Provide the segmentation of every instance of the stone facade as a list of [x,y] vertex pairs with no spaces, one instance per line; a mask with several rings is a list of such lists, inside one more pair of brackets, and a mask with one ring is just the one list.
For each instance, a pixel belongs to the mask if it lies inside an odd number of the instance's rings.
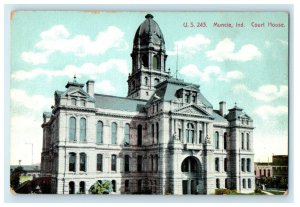
[[236,105],[227,112],[225,102],[220,102],[219,110],[214,110],[212,106],[201,93],[198,85],[186,82],[171,77],[165,67],[166,57],[164,38],[158,24],[154,21],[152,15],[147,15],[145,20],[140,26],[135,35],[132,55],[132,72],[128,78],[128,94],[126,98],[105,95],[94,93],[94,81],[87,81],[85,91],[84,85],[75,81],[66,83],[66,91],[55,91],[55,104],[51,113],[44,113],[43,132],[43,145],[41,170],[42,176],[52,176],[52,192],[60,194],[79,193],[88,193],[89,188],[98,180],[109,180],[113,185],[113,193],[120,194],[148,193],[155,194],[214,194],[216,188],[228,188],[237,190],[244,193],[253,192],[255,187],[253,141],[253,120]]

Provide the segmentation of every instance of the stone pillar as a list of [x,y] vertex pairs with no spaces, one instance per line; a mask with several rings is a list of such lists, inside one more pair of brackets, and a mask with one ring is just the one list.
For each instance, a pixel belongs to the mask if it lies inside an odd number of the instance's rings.
[[185,131],[186,125],[186,121],[184,120],[182,120],[182,135],[183,143],[186,144],[186,129]]

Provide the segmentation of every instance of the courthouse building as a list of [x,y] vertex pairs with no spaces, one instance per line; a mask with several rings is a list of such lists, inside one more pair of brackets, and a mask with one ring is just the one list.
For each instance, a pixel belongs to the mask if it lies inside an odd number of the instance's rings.
[[171,77],[170,72],[166,68],[167,57],[164,38],[160,27],[153,19],[152,15],[148,14],[135,33],[132,52],[132,70],[128,77],[128,97],[121,97],[99,94],[94,91],[94,80],[87,80],[86,85],[76,81],[68,82],[65,91],[55,91],[54,95],[55,103],[50,113],[43,113],[43,144],[41,166],[41,175],[52,177],[52,193],[62,194],[88,193],[90,187],[98,180],[108,180],[113,184],[112,192],[118,194],[136,194],[141,193],[164,194],[214,194],[215,189],[222,188],[235,189],[242,193],[253,192],[255,187],[253,141],[253,120],[240,108],[236,106],[226,111],[226,103],[221,101],[218,109],[213,109],[212,105],[201,92],[199,85]]

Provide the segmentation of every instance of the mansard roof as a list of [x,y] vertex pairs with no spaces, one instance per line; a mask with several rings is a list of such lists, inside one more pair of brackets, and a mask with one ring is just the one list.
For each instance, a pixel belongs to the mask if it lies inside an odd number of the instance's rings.
[[228,122],[224,117],[220,115],[218,110],[213,110],[213,113],[210,115],[213,117],[216,122],[223,122],[226,123],[224,122],[228,123]]
[[230,121],[236,120],[240,118],[250,119],[248,120],[253,121],[251,117],[244,112],[243,113],[243,109],[236,106],[231,109],[229,109],[229,113],[226,116],[226,118]]
[[109,109],[114,110],[118,110],[132,112],[143,112],[145,106],[147,101],[145,100],[136,99],[120,97],[116,96],[107,95],[99,94],[95,94],[95,107],[98,108]]

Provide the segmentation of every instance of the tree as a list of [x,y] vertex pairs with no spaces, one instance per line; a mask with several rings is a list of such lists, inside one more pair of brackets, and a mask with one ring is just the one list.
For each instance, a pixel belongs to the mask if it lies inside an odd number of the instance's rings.
[[24,171],[23,167],[20,166],[18,167],[13,170],[11,170],[10,179],[10,187],[14,189],[14,190],[19,186],[20,182],[20,177],[22,173],[26,173],[26,171]]
[[89,192],[92,194],[110,194],[108,193],[112,192],[112,185],[110,181],[105,180],[101,181],[103,180],[98,180],[97,182],[90,187]]

